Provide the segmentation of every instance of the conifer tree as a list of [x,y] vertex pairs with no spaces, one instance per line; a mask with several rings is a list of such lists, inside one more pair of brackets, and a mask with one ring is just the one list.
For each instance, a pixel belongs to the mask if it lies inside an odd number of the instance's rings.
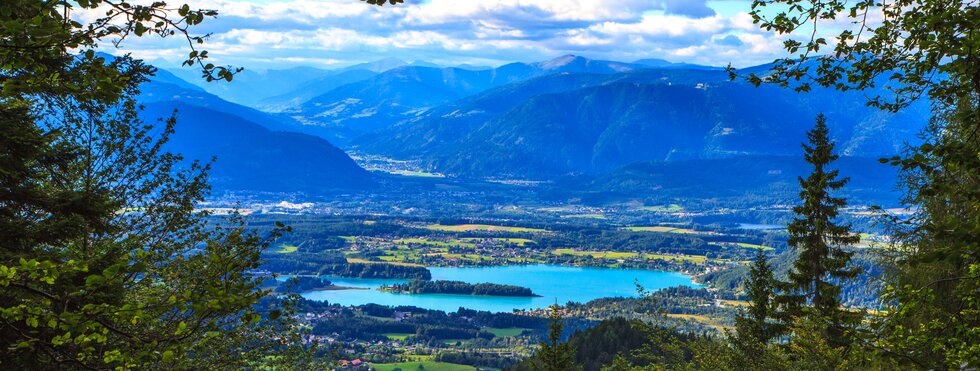
[[[760,249],[750,269],[748,280],[746,284],[746,292],[750,302],[749,311],[735,318],[735,333],[730,335],[729,340],[730,348],[726,348],[722,351],[729,353],[730,357],[721,356],[722,367],[735,369],[754,370],[776,369],[781,368],[779,353],[774,351],[769,345],[770,340],[784,332],[780,324],[773,321],[776,309],[773,297],[776,282],[764,252]],[[706,357],[701,354],[699,362],[701,363],[713,356]]]
[[[980,148],[980,55],[977,51],[979,13],[975,2],[926,0],[902,0],[893,2],[829,0],[754,0],[750,14],[761,29],[787,37],[783,47],[789,53],[764,74],[749,74],[748,80],[756,84],[769,83],[808,92],[814,85],[842,90],[862,90],[871,106],[898,113],[916,101],[928,99],[935,117],[924,133],[923,143],[888,161],[900,169],[905,204],[915,215],[893,218],[890,249],[880,249],[886,284],[882,299],[887,308],[877,319],[883,321],[874,338],[874,350],[910,369],[975,369],[980,367],[980,262]],[[832,40],[825,35],[829,23],[838,35]],[[871,14],[884,14],[888,21],[881,22]],[[897,369],[879,366],[872,369]]]
[[850,225],[835,223],[840,208],[847,206],[845,198],[835,197],[830,193],[844,187],[849,178],[839,178],[839,170],[830,170],[829,165],[840,157],[834,153],[834,144],[830,140],[825,118],[822,114],[817,116],[815,127],[807,133],[809,145],[803,144],[806,161],[814,167],[808,178],[799,177],[801,205],[794,207],[793,211],[797,216],[788,227],[790,236],[788,243],[796,249],[799,255],[788,275],[789,280],[779,284],[782,292],[776,297],[782,312],[780,316],[785,325],[802,316],[817,316],[828,322],[828,336],[833,344],[844,344],[843,333],[845,328],[859,320],[859,314],[846,312],[840,308],[840,287],[835,281],[853,278],[860,273],[860,268],[847,267],[852,255],[841,247],[859,242],[859,237],[851,233]]
[[770,321],[773,317],[774,309],[773,297],[775,280],[764,252],[760,249],[750,270],[746,290],[750,303],[747,317],[741,316],[735,320],[740,326],[736,327],[740,338],[749,338],[761,343],[767,343],[778,331],[774,330],[775,324]]
[[578,370],[579,368],[574,361],[574,351],[568,343],[561,343],[560,340],[563,329],[563,318],[561,314],[560,309],[556,304],[550,307],[549,321],[549,336],[548,341],[542,341],[540,350],[536,353],[534,361],[530,363],[534,371],[565,371]]

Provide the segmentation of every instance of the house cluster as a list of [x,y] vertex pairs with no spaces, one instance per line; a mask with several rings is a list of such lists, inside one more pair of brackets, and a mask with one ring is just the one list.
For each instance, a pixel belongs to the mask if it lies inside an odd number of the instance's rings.
[[338,362],[338,367],[334,370],[354,370],[367,369],[367,363],[359,359],[354,359],[352,360],[342,360]]

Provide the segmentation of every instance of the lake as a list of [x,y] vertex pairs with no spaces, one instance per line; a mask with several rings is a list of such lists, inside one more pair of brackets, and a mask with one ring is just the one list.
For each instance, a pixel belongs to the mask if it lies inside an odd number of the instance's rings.
[[787,226],[784,224],[779,225],[773,224],[760,224],[744,223],[740,223],[738,228],[749,230],[778,230],[785,229]]
[[494,283],[527,287],[540,297],[506,297],[436,294],[399,294],[375,290],[381,285],[402,282],[406,280],[384,279],[362,279],[327,276],[335,285],[362,288],[367,290],[334,290],[303,293],[303,298],[345,305],[361,305],[371,303],[394,306],[409,305],[423,308],[454,312],[460,307],[493,312],[510,312],[515,309],[527,309],[544,308],[557,302],[561,304],[571,301],[584,303],[594,299],[606,297],[637,297],[635,280],[651,291],[662,288],[678,286],[699,286],[692,282],[690,277],[680,273],[652,270],[575,267],[542,264],[537,265],[453,268],[447,267],[429,267],[433,280],[450,280],[471,283]]

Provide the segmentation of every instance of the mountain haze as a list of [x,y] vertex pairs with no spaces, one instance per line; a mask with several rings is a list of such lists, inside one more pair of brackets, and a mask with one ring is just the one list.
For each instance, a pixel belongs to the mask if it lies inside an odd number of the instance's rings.
[[411,120],[428,110],[484,91],[494,87],[526,80],[533,77],[556,73],[585,73],[610,74],[634,70],[643,67],[618,62],[600,61],[574,56],[565,56],[548,61],[530,64],[513,63],[490,69],[439,68],[416,66],[404,66],[390,70],[363,81],[340,86],[329,92],[313,98],[294,109],[284,111],[284,113],[308,126],[322,128],[316,131],[309,129],[298,129],[306,132],[314,132],[340,145],[345,145],[355,138],[406,120]]
[[507,85],[431,110],[420,116],[354,142],[362,151],[421,160],[434,170],[458,175],[479,177],[492,176],[521,178],[583,173],[597,174],[637,161],[668,161],[717,158],[752,155],[796,155],[816,113],[826,113],[840,152],[847,156],[883,156],[896,154],[924,125],[928,113],[924,107],[914,107],[898,116],[865,107],[862,95],[817,89],[807,95],[767,86],[757,88],[747,83],[730,81],[725,71],[672,68],[668,70],[644,70],[610,75],[556,74]]
[[188,160],[200,160],[206,162],[216,158],[211,175],[211,182],[217,189],[281,192],[331,192],[335,190],[370,187],[374,182],[372,175],[358,166],[348,155],[322,138],[298,133],[274,130],[269,127],[288,126],[278,119],[253,109],[222,100],[164,71],[159,71],[152,81],[141,86],[140,102],[146,107],[141,116],[148,122],[155,122],[159,118],[168,117],[176,111],[177,122],[175,131],[167,145],[168,150],[182,155]]

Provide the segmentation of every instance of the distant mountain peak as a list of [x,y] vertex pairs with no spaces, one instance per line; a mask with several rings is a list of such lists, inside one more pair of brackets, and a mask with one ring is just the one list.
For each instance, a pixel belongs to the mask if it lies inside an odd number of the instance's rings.
[[373,62],[369,62],[369,63],[381,65],[382,64],[387,64],[391,65],[398,64],[408,64],[408,63],[401,59],[394,57],[388,57]]
[[343,71],[355,70],[358,69],[371,71],[376,73],[380,73],[386,71],[408,65],[409,63],[397,58],[389,57],[372,62],[358,64],[344,68]]
[[568,54],[549,60],[537,63],[538,66],[543,69],[555,69],[567,66],[573,64],[573,63],[590,62],[591,60],[587,58],[576,55]]
[[633,63],[636,64],[653,67],[661,67],[674,65],[674,63],[663,59],[655,58],[645,58],[647,59],[642,59],[634,61]]
[[604,74],[626,72],[642,68],[642,66],[619,62],[600,60],[596,60],[572,54],[568,54],[549,60],[532,64],[531,65],[544,71],[561,72],[594,73]]

